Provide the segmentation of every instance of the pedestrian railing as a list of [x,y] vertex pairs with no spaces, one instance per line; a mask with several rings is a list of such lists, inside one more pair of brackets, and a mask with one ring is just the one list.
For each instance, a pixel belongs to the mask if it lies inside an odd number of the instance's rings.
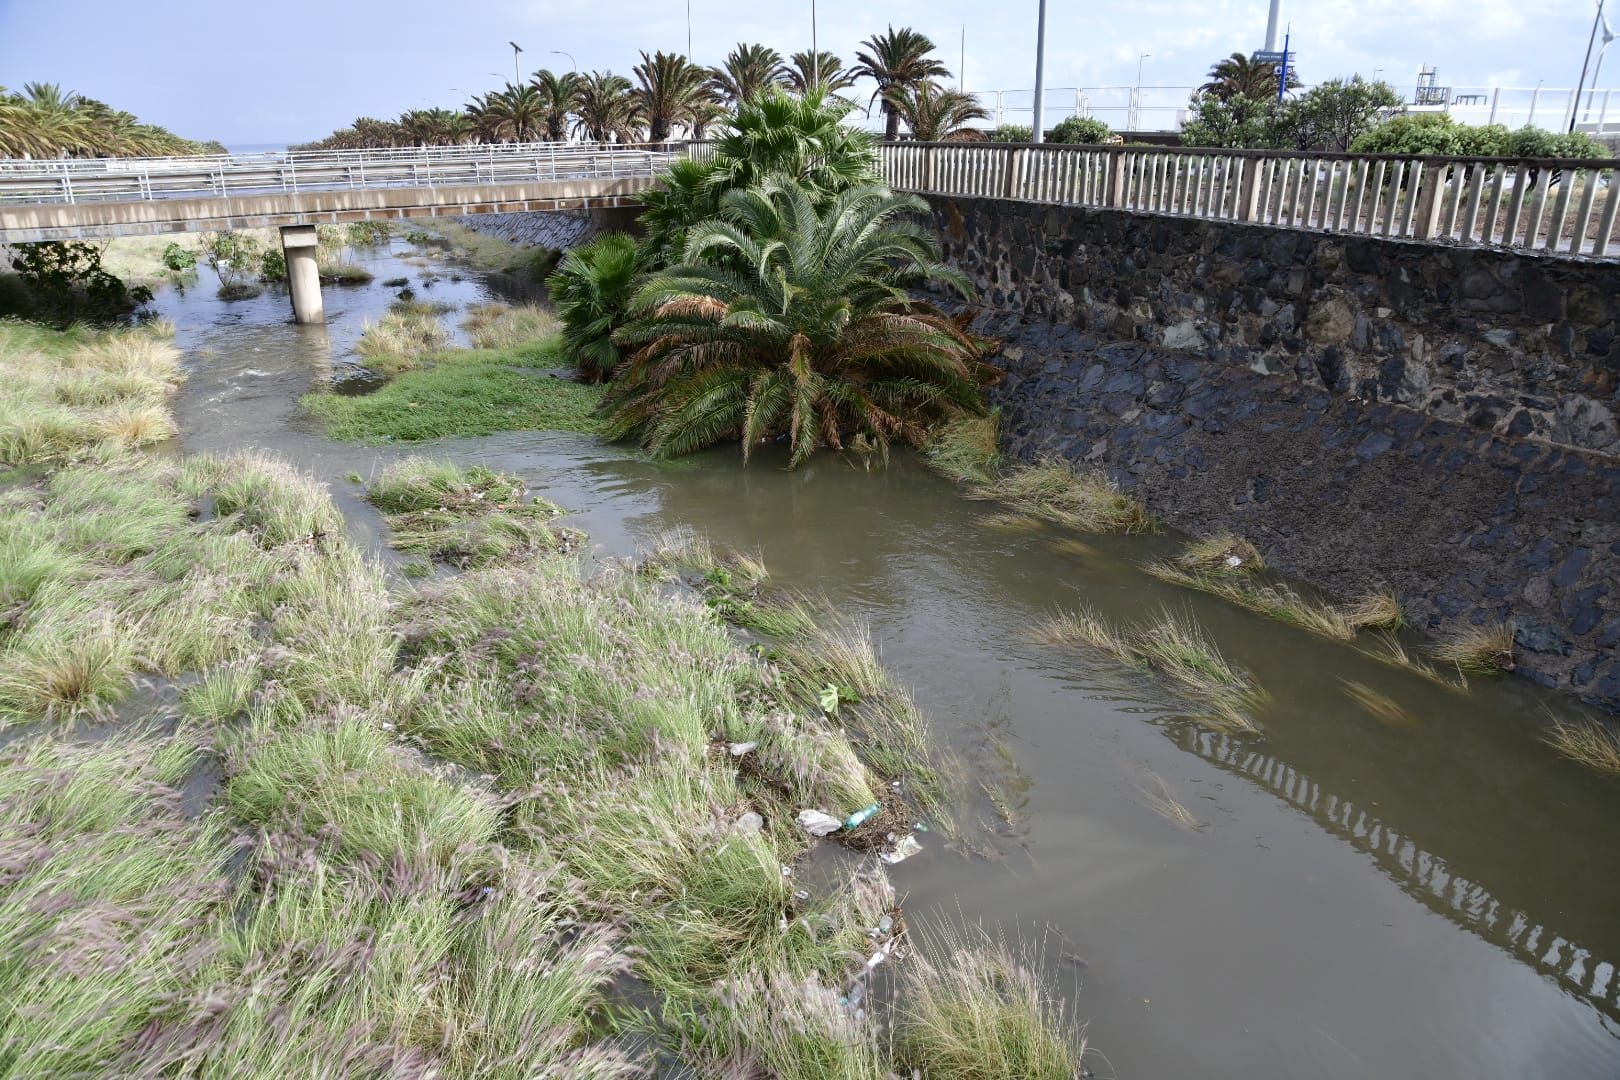
[[1456,242],[1611,258],[1620,257],[1617,217],[1620,213],[1620,160],[1567,160],[1427,157],[1145,147],[944,143],[889,143],[878,148],[884,174],[891,186],[914,192],[1105,208],[1433,242]]
[[353,151],[309,151],[188,157],[33,160],[0,160],[0,205],[135,201],[329,190],[656,176],[680,154],[673,145],[545,143],[440,147],[384,148]]

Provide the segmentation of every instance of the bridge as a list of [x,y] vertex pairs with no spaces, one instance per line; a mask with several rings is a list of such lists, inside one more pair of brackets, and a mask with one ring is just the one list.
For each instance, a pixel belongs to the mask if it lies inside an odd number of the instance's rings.
[[[1620,160],[1471,158],[1192,148],[902,142],[879,145],[880,171],[895,189],[947,197],[1000,199],[1444,244],[1453,243],[1599,259],[1620,259]],[[0,243],[280,226],[296,319],[321,322],[314,224],[627,205],[678,157],[706,158],[714,152],[712,142],[646,145],[545,143],[383,149],[183,158],[0,161]]]
[[534,143],[172,158],[0,161],[0,242],[13,243],[271,227],[280,227],[296,322],[323,322],[316,256],[316,224],[629,205],[680,153],[662,146]]

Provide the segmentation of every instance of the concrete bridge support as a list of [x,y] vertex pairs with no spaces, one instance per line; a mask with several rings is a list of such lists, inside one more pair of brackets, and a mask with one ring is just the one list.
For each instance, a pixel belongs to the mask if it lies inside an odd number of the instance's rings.
[[312,225],[282,226],[280,230],[295,321],[299,324],[324,324],[324,310],[320,286],[317,255],[318,238],[316,228]]

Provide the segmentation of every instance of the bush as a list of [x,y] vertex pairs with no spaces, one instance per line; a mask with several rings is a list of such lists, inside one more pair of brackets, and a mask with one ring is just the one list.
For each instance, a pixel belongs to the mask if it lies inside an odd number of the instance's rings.
[[352,247],[374,246],[386,243],[392,234],[389,223],[385,221],[367,221],[349,223],[346,232],[347,244]]
[[1426,113],[1395,116],[1355,139],[1351,147],[1354,152],[1422,156],[1461,156],[1535,158],[1603,158],[1609,156],[1602,146],[1583,132],[1557,133],[1527,126],[1513,132],[1501,125],[1472,126],[1460,124],[1445,114]]
[[287,266],[284,252],[277,249],[271,249],[264,252],[260,260],[260,279],[265,282],[283,282],[287,280]]
[[1011,143],[1028,143],[1033,140],[1032,127],[1027,125],[1009,124],[1001,124],[990,133],[990,140],[994,142]]
[[1114,134],[1108,125],[1102,121],[1088,117],[1070,116],[1046,132],[1046,141],[1052,143],[1097,145],[1111,142],[1114,138]]
[[201,245],[208,264],[220,278],[222,289],[233,289],[244,285],[259,275],[265,253],[259,240],[251,235],[233,232],[208,234]]
[[562,338],[566,355],[584,373],[598,383],[610,377],[622,358],[612,335],[627,321],[627,311],[642,258],[632,237],[610,232],[568,253],[547,282],[558,317],[562,324]]
[[196,253],[174,242],[170,242],[164,249],[161,255],[161,261],[165,268],[171,271],[180,272],[195,268],[197,261]]
[[15,245],[11,265],[29,294],[29,300],[43,312],[67,322],[78,319],[107,320],[121,318],[151,299],[151,290],[140,286],[132,289],[102,266],[102,249],[97,245],[73,241],[50,241]]

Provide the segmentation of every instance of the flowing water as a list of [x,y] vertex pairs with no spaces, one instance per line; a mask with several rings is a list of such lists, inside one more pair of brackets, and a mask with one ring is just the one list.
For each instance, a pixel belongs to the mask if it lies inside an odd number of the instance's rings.
[[[326,290],[327,327],[293,327],[284,294],[223,304],[207,284],[159,295],[158,309],[177,324],[190,375],[176,403],[186,453],[254,446],[282,454],[328,481],[358,536],[387,557],[379,521],[348,478],[412,451],[505,469],[571,511],[599,554],[628,554],[657,534],[684,526],[762,556],[780,585],[820,594],[869,625],[884,661],[914,692],[975,787],[960,851],[932,833],[926,852],[892,869],[913,915],[974,920],[1044,942],[1053,974],[1090,1026],[1093,1072],[1124,1077],[1617,1077],[1620,1062],[1620,782],[1586,773],[1539,742],[1546,716],[1572,707],[1520,681],[1476,681],[1466,695],[1141,573],[1137,564],[1175,549],[1172,537],[1080,537],[1051,527],[1011,525],[900,454],[885,469],[826,454],[791,474],[767,453],[745,468],[729,448],[666,466],[589,437],[535,431],[398,448],[333,443],[297,410],[299,395],[353,373],[353,346],[365,320],[380,317],[394,296],[380,281],[409,275],[419,298],[463,304],[507,297],[511,286],[467,269],[429,284],[401,242],[361,254],[380,284]],[[1081,651],[1034,644],[1029,629],[1045,615],[1085,601],[1116,621],[1144,620],[1165,606],[1188,611],[1270,694],[1259,737],[1216,734],[1187,722],[1162,686]],[[1346,679],[1371,687],[1399,704],[1381,720],[1346,694]],[[1196,820],[1177,824],[1153,808],[1167,794]]]

